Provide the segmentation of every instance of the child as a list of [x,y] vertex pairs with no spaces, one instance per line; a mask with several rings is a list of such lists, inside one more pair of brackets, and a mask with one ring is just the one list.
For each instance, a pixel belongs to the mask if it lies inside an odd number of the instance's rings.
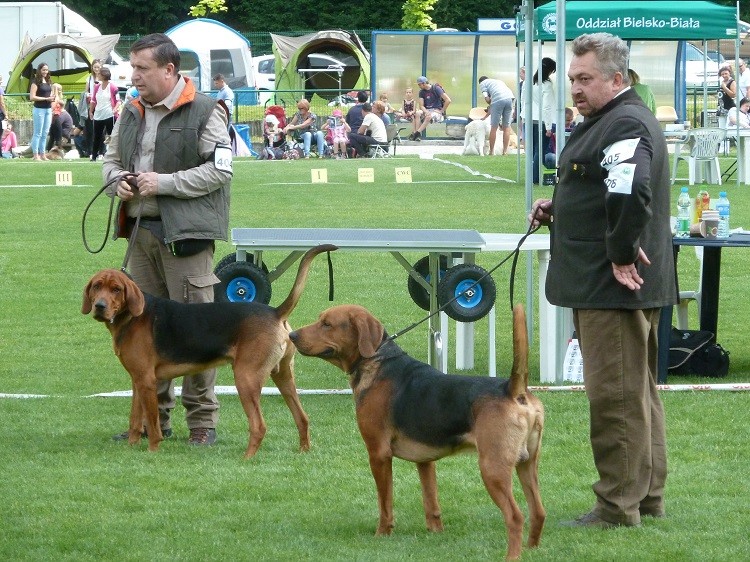
[[331,130],[331,142],[333,146],[333,152],[336,159],[346,158],[347,146],[349,141],[348,134],[351,130],[350,125],[344,120],[341,109],[337,109],[332,112],[332,116],[322,127],[323,131]]
[[413,95],[413,89],[410,87],[405,89],[405,95],[402,107],[400,111],[396,113],[397,117],[402,120],[412,122],[416,113],[416,101]]
[[273,114],[270,113],[265,116],[264,127],[264,136],[266,140],[266,145],[272,148],[280,147],[284,142],[284,135],[280,125],[279,119]]
[[14,133],[12,124],[8,122],[5,126],[5,128],[2,132],[1,150],[2,158],[13,158],[13,154],[12,149],[18,146],[16,134]]
[[384,103],[385,109],[384,113],[387,114],[395,114],[395,111],[388,101],[388,94],[386,93],[381,93],[379,97],[379,100]]

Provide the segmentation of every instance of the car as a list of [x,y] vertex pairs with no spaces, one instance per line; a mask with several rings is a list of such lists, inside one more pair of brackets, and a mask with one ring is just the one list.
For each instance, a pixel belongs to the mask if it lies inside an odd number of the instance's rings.
[[[275,55],[266,55],[254,56],[252,59],[253,72],[255,80],[255,88],[260,92],[269,92],[275,90]],[[259,93],[259,104],[266,105],[272,97],[270,93]]]
[[129,61],[126,60],[115,51],[113,49],[103,64],[110,69],[111,75],[111,81],[122,91],[127,90],[132,84],[132,68]]
[[718,85],[718,75],[719,63],[709,58],[704,61],[705,57],[703,51],[690,43],[686,43],[685,60],[685,67],[686,87],[689,88],[703,87],[705,83],[710,87]]

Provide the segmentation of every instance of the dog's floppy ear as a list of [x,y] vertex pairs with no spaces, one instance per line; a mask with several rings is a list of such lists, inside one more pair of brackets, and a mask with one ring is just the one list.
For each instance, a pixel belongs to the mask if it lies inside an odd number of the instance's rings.
[[93,277],[89,282],[84,289],[83,293],[82,306],[81,310],[82,314],[86,315],[90,313],[92,309],[92,305],[91,300],[89,296],[89,292],[91,288],[93,281]]
[[374,356],[383,339],[384,331],[383,325],[373,316],[366,312],[357,311],[351,318],[352,323],[358,331],[358,347],[360,355],[365,358],[369,358]]
[[143,312],[145,305],[145,299],[143,293],[133,280],[123,274],[125,278],[123,281],[125,289],[125,300],[130,314],[135,317],[140,316]]

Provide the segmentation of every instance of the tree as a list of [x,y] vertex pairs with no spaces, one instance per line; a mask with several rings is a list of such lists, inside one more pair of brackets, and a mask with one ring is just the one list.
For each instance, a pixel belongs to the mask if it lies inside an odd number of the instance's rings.
[[428,12],[434,10],[434,5],[439,0],[405,0],[403,7],[403,12],[402,25],[403,29],[409,30],[428,31],[433,30],[437,27],[433,22]]
[[188,14],[196,18],[203,17],[209,14],[217,14],[220,12],[226,12],[228,9],[225,4],[225,0],[201,0],[195,5],[190,7]]

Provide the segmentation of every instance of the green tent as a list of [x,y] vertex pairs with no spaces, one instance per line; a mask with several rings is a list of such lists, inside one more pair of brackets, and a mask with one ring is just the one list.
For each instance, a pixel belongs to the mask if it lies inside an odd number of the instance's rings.
[[370,62],[370,55],[356,34],[340,30],[328,30],[297,37],[293,37],[271,34],[275,58],[277,102],[291,107],[302,97],[310,99],[316,94],[326,99],[331,99],[343,93],[362,89],[369,90]]
[[38,64],[45,62],[50,70],[50,78],[53,83],[58,83],[62,86],[64,94],[84,91],[87,78],[90,74],[92,61],[97,58],[105,60],[119,40],[119,34],[75,38],[65,34],[48,34],[33,40],[27,35],[13,65],[6,89],[6,93],[28,93]]
[[[686,40],[735,39],[737,35],[737,10],[730,6],[723,6],[707,1],[677,1],[673,0],[653,1],[569,1],[565,3],[566,17],[565,38],[572,39],[586,33],[607,32],[625,39],[656,40]],[[552,1],[534,10],[534,40],[551,41],[556,40],[556,2]],[[519,20],[517,40],[524,41],[523,19]]]

